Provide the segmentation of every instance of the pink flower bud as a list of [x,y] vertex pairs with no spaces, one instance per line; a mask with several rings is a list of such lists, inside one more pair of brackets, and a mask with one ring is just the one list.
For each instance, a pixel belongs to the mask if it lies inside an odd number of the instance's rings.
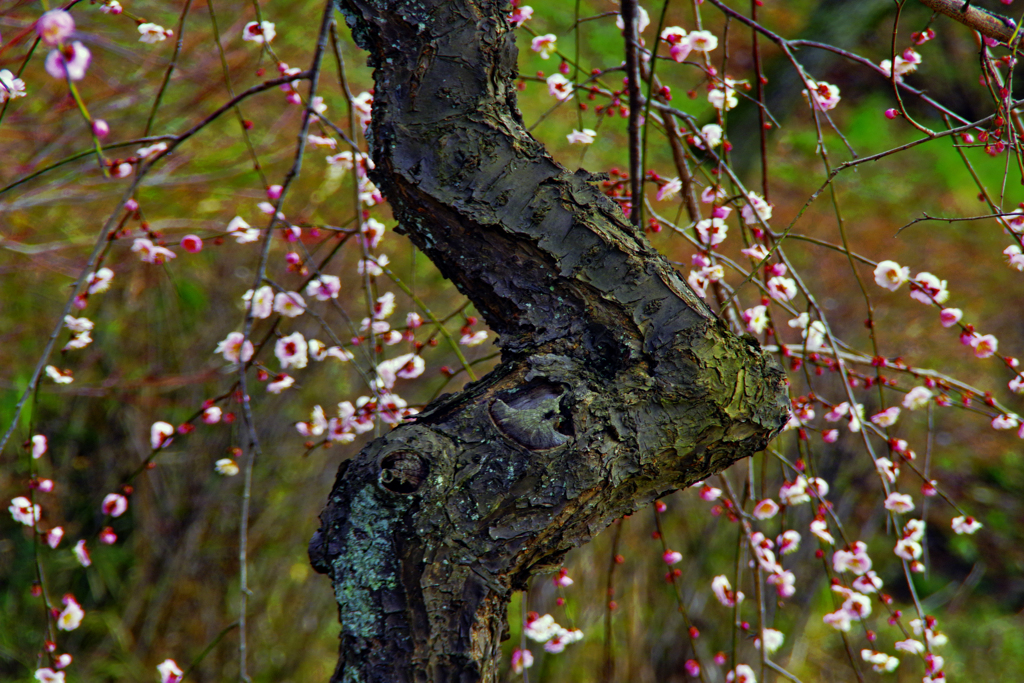
[[283,189],[281,185],[273,185],[268,187],[266,191],[267,196],[270,201],[275,201],[280,198]]
[[288,103],[297,105],[301,103],[301,99],[298,93],[292,92],[287,95],[286,100]]
[[884,114],[886,118],[891,120],[897,117],[899,113],[895,108],[890,108],[885,110]]
[[105,138],[110,132],[109,126],[103,119],[97,119],[93,124],[92,129],[95,136],[99,138]]
[[663,555],[663,559],[666,563],[670,565],[678,563],[682,560],[682,554],[677,551],[675,551],[668,549]]
[[188,253],[197,253],[201,251],[203,247],[202,239],[197,236],[190,234],[181,239],[181,245]]
[[139,206],[138,202],[133,199],[129,199],[125,204],[125,210],[132,213],[138,210]]

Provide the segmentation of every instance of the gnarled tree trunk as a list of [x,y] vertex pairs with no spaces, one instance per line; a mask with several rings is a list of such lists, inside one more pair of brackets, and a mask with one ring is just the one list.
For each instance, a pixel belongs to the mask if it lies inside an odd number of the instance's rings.
[[376,83],[370,140],[376,168],[373,178],[392,205],[403,232],[469,297],[501,339],[502,365],[455,396],[442,397],[414,419],[371,443],[354,459],[343,464],[309,551],[315,568],[332,577],[343,631],[334,681],[495,681],[508,600],[536,572],[558,566],[567,550],[586,542],[616,519],[670,491],[690,485],[763,448],[787,419],[783,372],[752,342],[732,335],[585,173],[571,173],[556,163],[524,128],[515,102],[516,49],[502,0],[341,0],[342,9],[358,43],[369,52]]

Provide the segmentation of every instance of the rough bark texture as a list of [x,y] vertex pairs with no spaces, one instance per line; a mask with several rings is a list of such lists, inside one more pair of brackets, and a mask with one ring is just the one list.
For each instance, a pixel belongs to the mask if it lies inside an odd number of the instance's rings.
[[516,49],[504,2],[485,0],[341,0],[342,9],[358,43],[369,52],[376,80],[371,140],[376,182],[389,200],[404,232],[474,303],[500,338],[502,365],[458,394],[440,398],[411,423],[398,427],[343,464],[309,551],[315,569],[331,575],[343,630],[334,681],[495,681],[509,598],[533,573],[558,566],[567,550],[586,542],[616,519],[670,491],[690,485],[763,448],[787,419],[783,374],[753,341],[733,336],[585,173],[571,173],[557,164],[525,130],[515,102]]

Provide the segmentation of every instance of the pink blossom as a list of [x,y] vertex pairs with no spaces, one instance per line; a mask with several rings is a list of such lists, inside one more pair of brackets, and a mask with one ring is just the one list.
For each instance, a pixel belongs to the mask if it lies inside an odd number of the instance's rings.
[[13,73],[7,69],[2,69],[0,72],[0,104],[13,99],[26,96],[26,87],[23,80],[15,77]]
[[117,536],[111,527],[107,526],[102,529],[99,535],[99,540],[106,545],[110,545],[114,544],[117,540]]
[[772,498],[765,498],[756,504],[753,510],[753,516],[760,520],[764,520],[773,518],[779,510],[779,506]]
[[596,131],[589,129],[578,130],[574,128],[573,132],[567,135],[568,142],[571,144],[581,144],[588,145],[593,143],[596,137]]
[[108,268],[104,267],[89,275],[87,279],[88,293],[93,294],[105,292],[109,289],[111,281],[114,275],[113,271]]
[[726,239],[728,227],[724,220],[717,218],[699,220],[695,227],[699,240],[703,243],[709,246],[715,246],[721,243]]
[[325,301],[337,297],[341,289],[341,283],[338,277],[330,275],[322,275],[320,278],[310,281],[305,290],[306,295],[321,301]]
[[962,313],[961,309],[955,308],[945,308],[940,311],[940,321],[943,327],[950,327],[956,324],[962,317]]
[[877,592],[883,586],[883,582],[874,571],[868,570],[862,575],[857,577],[851,584],[854,589],[862,593],[868,594]]
[[753,669],[749,666],[745,664],[738,664],[735,669],[727,673],[726,678],[726,683],[757,683]]
[[673,178],[666,181],[658,190],[656,197],[657,201],[662,201],[673,198],[682,188],[682,184],[679,178]]
[[[522,6],[520,7],[514,8],[509,18],[510,23],[514,26],[519,26],[531,18],[534,10],[529,6]],[[532,662],[532,655],[531,657],[531,664]],[[518,670],[516,673],[520,673]]]
[[301,369],[306,367],[308,362],[308,344],[303,336],[299,331],[292,334],[278,339],[275,345],[275,355],[281,363],[282,369],[293,367],[297,369]]
[[530,650],[524,650],[516,648],[512,654],[511,665],[514,673],[521,674],[527,668],[531,668],[534,662],[534,658]]
[[86,540],[79,540],[73,548],[73,552],[77,560],[83,567],[87,567],[91,565],[91,559],[88,551],[86,547]]
[[972,517],[966,516],[960,516],[952,519],[952,529],[958,534],[972,534],[982,527],[981,523],[980,523]]
[[32,459],[38,459],[47,452],[48,444],[46,436],[37,434],[31,438],[32,449]]
[[46,533],[46,542],[53,550],[57,547],[62,539],[64,532],[63,528],[58,526],[53,528]]
[[779,551],[782,555],[787,555],[796,551],[799,547],[801,536],[797,531],[791,529],[782,533],[776,540]]
[[158,421],[151,426],[151,431],[150,436],[151,446],[154,450],[166,447],[170,445],[172,441],[172,437],[175,431],[172,425],[166,422]]
[[904,513],[909,512],[914,509],[914,504],[910,495],[893,492],[888,495],[884,503],[885,509],[898,513]]
[[876,471],[889,483],[895,483],[899,473],[899,468],[890,460],[888,458],[880,457],[875,462]]
[[116,518],[124,514],[128,507],[128,503],[126,497],[120,494],[112,493],[105,496],[101,505],[101,509],[105,515]]
[[259,229],[251,227],[246,221],[239,216],[235,216],[229,223],[226,228],[226,232],[234,236],[238,244],[250,243],[258,240],[260,233]]
[[727,577],[723,575],[719,575],[714,578],[712,582],[712,589],[716,597],[722,605],[729,607],[733,607],[744,599],[744,594],[738,591],[734,592]]
[[239,332],[232,332],[223,340],[219,343],[214,352],[221,353],[226,360],[230,362],[247,362],[251,359],[254,352],[254,348],[252,342],[248,340],[244,340],[244,335]]
[[[650,22],[649,16],[646,10],[642,7],[637,6],[638,33],[641,33],[649,26]],[[622,32],[626,28],[621,14],[620,12],[616,18],[616,25]]]
[[1020,246],[1016,245],[1012,245],[1003,250],[1003,254],[1007,256],[1007,262],[1010,267],[1018,271],[1024,272],[1024,255]]
[[459,343],[466,346],[475,346],[483,343],[488,337],[488,332],[485,330],[481,330],[474,333],[466,333],[461,336]]
[[900,413],[900,407],[893,406],[870,417],[871,422],[878,426],[883,428],[891,426],[897,421]]
[[55,671],[51,668],[47,667],[48,668],[41,668],[35,671],[34,678],[41,683],[65,683],[65,672],[61,671]]
[[294,378],[286,374],[280,374],[276,376],[275,380],[267,385],[267,389],[270,393],[279,394],[284,390],[291,387],[294,383]]
[[688,659],[684,664],[687,674],[692,677],[700,677],[700,666],[697,661],[692,659]]
[[822,438],[825,443],[834,443],[838,440],[839,432],[837,429],[830,429],[822,432]]
[[828,545],[835,545],[834,537],[829,533],[827,521],[820,517],[816,517],[810,524],[810,532],[822,542]]
[[296,292],[278,292],[275,296],[273,310],[282,315],[291,318],[301,315],[305,310],[306,305],[302,296]]
[[874,271],[875,282],[881,287],[894,291],[909,279],[909,267],[901,266],[897,263],[889,260],[885,260],[878,263]]
[[687,40],[692,50],[707,53],[718,47],[718,39],[715,35],[708,31],[702,30],[694,30],[689,33]]
[[791,597],[796,593],[795,582],[795,576],[792,571],[786,570],[772,574],[765,579],[770,584],[775,585],[778,596],[782,598],[787,598]]
[[700,497],[705,501],[712,502],[718,499],[722,494],[722,490],[718,488],[712,487],[704,483],[700,490]]
[[767,307],[763,305],[758,305],[743,311],[742,316],[748,331],[753,334],[758,335],[763,333],[770,323],[767,313]]
[[664,562],[670,565],[675,564],[681,561],[683,557],[681,553],[669,549],[664,552],[663,557]]
[[998,348],[998,341],[992,334],[984,335],[974,333],[969,342],[973,348],[976,357],[981,358],[988,358],[995,354]]
[[815,108],[821,111],[827,111],[835,108],[840,100],[839,87],[826,82],[817,82],[809,79],[806,84],[806,89],[803,93],[806,100],[809,91]]
[[84,611],[75,599],[73,595],[69,593],[64,596],[62,600],[66,607],[57,618],[57,629],[67,631],[75,630],[80,624],[85,615]]
[[1020,418],[1015,415],[1001,415],[994,417],[991,423],[993,429],[1002,430],[1016,429],[1021,423]]
[[37,504],[33,505],[28,498],[19,496],[13,499],[8,509],[15,521],[28,526],[32,526],[39,521],[41,515],[40,506]]
[[169,260],[173,259],[177,256],[171,251],[164,247],[156,245],[150,240],[145,238],[136,238],[131,249],[131,250],[139,254],[143,262],[155,264],[162,264]]
[[899,557],[905,560],[910,561],[915,560],[921,556],[922,550],[920,543],[905,537],[897,543],[894,549],[894,553]]
[[557,37],[553,34],[546,34],[534,37],[531,42],[531,47],[532,51],[537,52],[542,59],[548,59],[556,49],[556,45]]
[[573,98],[573,83],[559,73],[556,73],[547,78],[547,83],[550,95],[563,102]]
[[949,294],[947,287],[947,281],[938,279],[937,277],[927,272],[922,272],[917,274],[916,278],[911,283],[911,297],[924,304],[936,303],[941,304],[948,300]]
[[177,683],[182,679],[183,673],[176,663],[173,659],[167,659],[156,667],[158,671],[161,683]]
[[796,297],[798,292],[794,279],[777,276],[770,279],[766,284],[767,289],[770,296],[779,301],[786,302],[791,300]]
[[259,44],[270,43],[276,35],[275,24],[268,21],[257,22],[253,21],[248,23],[244,26],[242,36],[243,40]]
[[56,47],[65,41],[74,32],[75,24],[71,14],[61,8],[45,12],[36,22],[36,31],[42,43],[50,47]]
[[850,631],[851,625],[850,615],[843,609],[839,609],[834,612],[824,615],[823,620],[824,623],[840,631],[846,632]]
[[759,220],[766,222],[772,217],[772,205],[768,203],[765,199],[756,193],[750,191],[747,196],[747,203],[741,208],[741,214],[746,224],[751,225],[759,223]]
[[161,42],[174,35],[172,31],[154,23],[141,23],[137,28],[140,35],[139,42],[150,43]]

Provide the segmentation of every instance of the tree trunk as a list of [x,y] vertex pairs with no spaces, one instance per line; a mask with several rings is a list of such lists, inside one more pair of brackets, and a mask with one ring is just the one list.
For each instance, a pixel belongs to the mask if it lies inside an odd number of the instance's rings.
[[496,681],[508,601],[537,572],[558,567],[567,550],[583,544],[616,519],[669,492],[708,477],[764,447],[788,419],[783,373],[755,342],[732,335],[585,172],[571,173],[555,162],[523,126],[516,104],[516,47],[503,0],[342,0],[341,7],[359,45],[369,51],[376,82],[370,138],[377,182],[406,234],[472,302],[499,336],[503,362],[496,370],[456,395],[440,397],[412,422],[398,426],[342,466],[310,548],[312,564],[333,581],[341,623],[340,658],[332,681]]

